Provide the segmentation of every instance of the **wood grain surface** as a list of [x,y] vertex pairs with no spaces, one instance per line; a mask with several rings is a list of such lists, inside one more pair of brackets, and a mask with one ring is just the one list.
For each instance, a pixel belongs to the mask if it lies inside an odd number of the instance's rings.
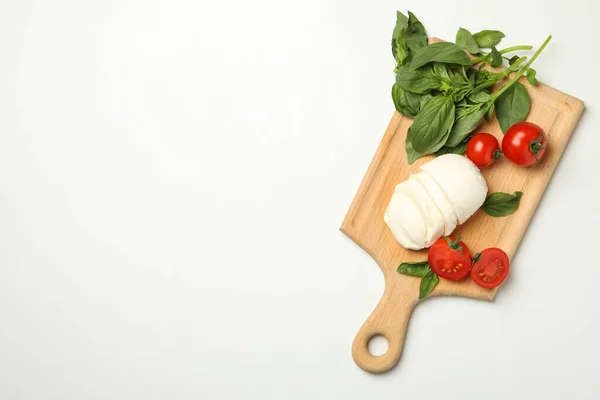
[[[417,251],[406,250],[398,244],[383,221],[383,215],[396,185],[418,171],[419,166],[434,157],[430,155],[408,166],[404,145],[407,131],[413,120],[395,112],[389,125],[340,228],[343,232],[370,254],[380,267],[385,278],[385,291],[379,303],[358,332],[352,346],[353,359],[360,368],[372,373],[386,372],[396,365],[400,357],[408,322],[413,309],[418,302],[419,278],[399,274],[395,271],[401,262],[424,260],[427,256],[427,250]],[[513,258],[528,225],[584,108],[582,101],[543,84],[533,88],[524,78],[520,81],[526,85],[532,102],[527,120],[539,124],[550,137],[549,145],[540,167],[518,167],[502,157],[491,167],[482,170],[490,192],[509,192],[520,191],[524,193],[518,211],[510,216],[501,218],[490,217],[480,210],[463,225],[457,227],[453,235],[460,235],[474,253],[489,247],[500,247],[506,252],[511,260],[511,268],[520,268],[517,260],[512,263]],[[467,279],[457,282],[441,279],[430,296],[453,295],[488,300],[494,299],[496,290],[483,289]],[[383,335],[388,341],[388,351],[380,356],[371,356],[367,347],[369,340],[376,335]],[[503,133],[494,117],[490,122],[479,127],[475,132],[488,132],[501,139]]]

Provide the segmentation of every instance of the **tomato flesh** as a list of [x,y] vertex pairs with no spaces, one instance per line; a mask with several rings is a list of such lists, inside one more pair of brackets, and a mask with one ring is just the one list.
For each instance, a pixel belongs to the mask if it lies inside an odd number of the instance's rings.
[[[428,259],[430,267],[439,277],[450,280],[459,280],[468,275],[471,267],[471,252],[464,242],[458,241],[456,248],[452,248],[449,244],[445,237],[436,241],[430,248],[428,255]],[[456,239],[452,237],[447,237],[450,242],[455,243]]]
[[471,277],[477,285],[489,289],[498,287],[506,278],[509,272],[509,260],[507,254],[502,250],[498,248],[489,248],[481,252],[481,256],[478,261],[474,263],[470,273]]
[[472,137],[467,144],[466,155],[474,164],[481,168],[489,166],[500,156],[498,140],[492,135],[488,133],[479,133]]
[[535,124],[528,122],[521,122],[510,127],[504,136],[502,143],[502,151],[507,159],[518,165],[525,166],[529,166],[540,161],[546,150],[546,145],[547,137],[541,128]]

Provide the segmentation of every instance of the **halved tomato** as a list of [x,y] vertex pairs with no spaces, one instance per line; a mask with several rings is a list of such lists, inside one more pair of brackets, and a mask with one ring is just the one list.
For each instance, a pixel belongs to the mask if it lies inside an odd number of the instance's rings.
[[439,277],[450,280],[459,280],[467,276],[471,267],[471,252],[464,242],[460,241],[460,236],[455,239],[454,237],[443,237],[437,240],[431,247],[428,254],[428,260],[431,268]]
[[509,260],[507,254],[502,250],[498,248],[489,248],[482,251],[480,255],[475,256],[476,260],[472,267],[470,275],[476,284],[482,287],[491,289],[499,286],[505,279],[509,272]]

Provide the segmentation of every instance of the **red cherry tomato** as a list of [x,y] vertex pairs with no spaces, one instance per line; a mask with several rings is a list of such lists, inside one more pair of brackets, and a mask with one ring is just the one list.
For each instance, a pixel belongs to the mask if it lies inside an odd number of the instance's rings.
[[546,148],[547,136],[539,126],[529,122],[521,122],[510,127],[504,136],[502,143],[502,150],[507,159],[518,165],[525,166],[529,166],[537,162],[538,164],[545,152]]
[[506,278],[509,272],[509,262],[507,254],[502,250],[498,248],[489,248],[482,251],[480,257],[476,256],[479,259],[474,263],[470,273],[471,277],[476,284],[484,288],[494,288],[500,285]]
[[460,241],[460,235],[458,238],[448,237],[444,237],[437,240],[430,248],[428,255],[429,264],[432,270],[440,277],[451,280],[459,280],[463,278],[468,274],[471,267],[471,252],[464,242]]
[[481,168],[489,166],[502,154],[499,149],[499,145],[497,139],[492,135],[488,133],[480,133],[473,136],[468,142],[466,150],[466,156],[476,165]]

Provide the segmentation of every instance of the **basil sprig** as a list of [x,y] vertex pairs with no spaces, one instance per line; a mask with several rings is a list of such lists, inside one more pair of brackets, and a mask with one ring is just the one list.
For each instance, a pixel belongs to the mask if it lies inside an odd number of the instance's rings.
[[510,194],[499,192],[488,195],[481,208],[489,215],[495,217],[503,217],[514,213],[518,209],[523,192],[517,191],[512,194]]
[[[456,37],[456,44],[448,42],[427,44],[427,36],[424,27],[414,14],[397,12],[397,20],[392,36],[392,53],[396,62],[396,82],[391,90],[396,111],[415,120],[409,130],[405,147],[409,164],[426,155],[435,153],[462,152],[463,144],[484,119],[488,121],[495,112],[504,133],[511,125],[525,120],[530,110],[531,101],[524,86],[518,80],[525,75],[532,86],[537,84],[536,73],[530,66],[550,41],[550,36],[531,58],[515,56],[508,58],[509,67],[500,73],[480,69],[485,63],[498,68],[504,63],[505,54],[520,50],[531,50],[532,46],[520,45],[499,50],[495,48],[504,36],[502,32],[495,30],[485,30],[472,34],[466,28],[459,28]],[[507,79],[512,71],[516,74],[495,93],[491,93],[491,88],[498,82]],[[477,57],[471,60],[466,52]],[[487,53],[481,49],[491,49]]]

